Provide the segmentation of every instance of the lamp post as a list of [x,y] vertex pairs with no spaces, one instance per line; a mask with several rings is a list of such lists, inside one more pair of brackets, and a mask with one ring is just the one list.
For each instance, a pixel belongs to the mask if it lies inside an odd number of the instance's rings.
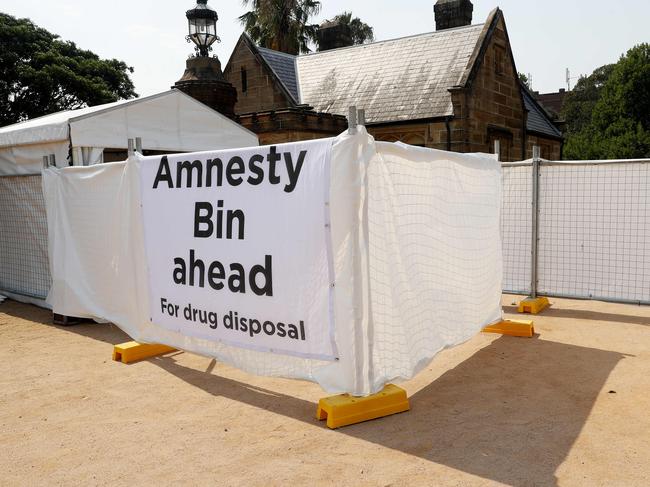
[[207,0],[197,0],[196,6],[186,12],[186,17],[188,21],[188,33],[186,40],[195,44],[195,50],[199,56],[207,57],[212,49],[211,47],[214,42],[219,42],[220,40],[216,32],[216,23],[218,19],[217,12],[207,5]]
[[217,12],[207,5],[208,0],[196,0],[197,2],[193,9],[186,11],[188,30],[187,41],[194,43],[196,55],[186,60],[186,69],[181,78],[172,86],[228,117],[235,118],[234,106],[237,100],[237,91],[232,84],[225,79],[218,56],[209,56],[213,44],[220,41],[216,31],[216,25],[218,18]]

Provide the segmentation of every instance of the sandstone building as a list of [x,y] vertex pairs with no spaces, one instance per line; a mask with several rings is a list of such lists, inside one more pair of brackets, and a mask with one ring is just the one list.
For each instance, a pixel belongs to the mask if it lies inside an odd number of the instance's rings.
[[495,139],[500,141],[502,161],[512,161],[531,157],[533,144],[541,146],[542,158],[561,159],[562,136],[545,111],[519,80],[502,11],[496,8],[483,24],[471,25],[473,7],[470,0],[439,0],[434,7],[437,28],[435,32],[350,47],[339,47],[346,37],[340,26],[329,24],[324,29],[336,29],[322,36],[336,48],[321,44],[321,52],[297,56],[257,47],[245,33],[241,36],[224,71],[224,76],[237,90],[236,117],[241,124],[258,134],[262,144],[330,136],[346,129],[345,115],[352,104],[365,110],[368,130],[377,140],[400,141],[410,144],[461,152],[492,152]]

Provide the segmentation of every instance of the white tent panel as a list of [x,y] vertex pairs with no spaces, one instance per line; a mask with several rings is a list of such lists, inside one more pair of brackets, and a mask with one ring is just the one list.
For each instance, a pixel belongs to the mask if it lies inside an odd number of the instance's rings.
[[190,152],[254,146],[259,144],[256,135],[228,118],[178,90],[171,90],[156,95],[75,110],[60,112],[0,128],[0,175],[39,174],[41,169],[43,156],[55,154],[57,167],[68,167],[70,154],[75,165],[92,165],[102,162],[103,149],[126,149],[128,138],[141,137],[146,150],[177,152]]
[[43,156],[54,154],[56,163],[58,167],[68,166],[67,160],[69,148],[68,141],[64,141],[39,144],[21,145],[5,147],[0,147],[0,176],[39,174],[43,165]]
[[74,110],[63,111],[25,121],[0,128],[0,147],[4,147],[35,144],[41,144],[49,142],[69,140],[69,122],[71,118],[87,115],[95,112],[138,100],[123,100],[117,102],[108,104]]
[[128,138],[142,137],[144,149],[163,151],[195,151],[243,147],[257,145],[258,140],[256,135],[224,116],[177,90],[171,91],[143,99],[136,103],[125,104],[95,113],[73,118],[70,122],[72,144],[76,147],[98,147],[125,148]]

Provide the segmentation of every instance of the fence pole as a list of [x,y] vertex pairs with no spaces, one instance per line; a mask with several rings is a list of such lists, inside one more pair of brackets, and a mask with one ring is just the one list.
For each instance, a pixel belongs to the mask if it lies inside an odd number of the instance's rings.
[[46,154],[46,156],[43,156],[43,168],[48,168],[49,164],[49,158]]
[[540,147],[535,145],[533,148],[532,175],[532,217],[531,240],[531,291],[530,295],[532,299],[537,299],[538,267],[538,258],[539,224],[539,175]]
[[351,106],[350,108],[349,106],[348,121],[348,133],[349,135],[353,135],[357,133],[357,111],[356,106]]
[[363,109],[359,109],[357,113],[358,115],[358,124],[364,126],[365,126],[366,122],[365,117],[365,110]]
[[134,139],[130,138],[129,137],[127,144],[128,149],[127,151],[128,157],[130,157],[134,155]]
[[136,137],[135,140],[136,151],[141,154],[143,153],[142,142],[142,138],[140,137]]
[[494,153],[496,156],[496,160],[499,161],[500,161],[500,140],[495,140],[494,143]]

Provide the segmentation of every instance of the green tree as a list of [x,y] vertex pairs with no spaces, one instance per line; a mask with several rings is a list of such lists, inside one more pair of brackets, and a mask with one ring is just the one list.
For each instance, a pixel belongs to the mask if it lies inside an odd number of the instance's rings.
[[565,147],[565,157],[572,159],[605,159],[650,157],[650,44],[642,44],[633,48],[614,65],[602,67],[583,82],[580,91],[571,94],[564,111],[568,124],[567,139]]
[[240,22],[244,25],[246,32],[260,46],[296,55],[296,54],[310,52],[309,43],[317,41],[318,25],[309,23],[309,19],[320,12],[320,2],[313,0],[242,0],[243,6],[250,6],[251,10],[239,17]]
[[58,111],[72,109],[136,97],[133,84],[128,74],[134,71],[124,63],[115,59],[101,59],[94,53],[80,49],[72,42],[62,40],[57,36],[37,26],[27,19],[19,19],[0,12],[0,126],[18,122]]
[[374,31],[372,27],[361,21],[361,19],[357,17],[352,18],[352,13],[346,11],[334,17],[333,21],[343,25],[349,26],[352,36],[352,42],[356,45],[374,41]]
[[600,97],[603,87],[608,80],[615,66],[614,64],[609,64],[596,69],[590,76],[584,76],[580,77],[574,89],[568,93],[563,109],[563,117],[567,122],[567,133],[577,133],[590,124],[594,108]]
[[528,75],[524,74],[525,73],[518,72],[518,76],[520,80],[528,89],[532,89]]

